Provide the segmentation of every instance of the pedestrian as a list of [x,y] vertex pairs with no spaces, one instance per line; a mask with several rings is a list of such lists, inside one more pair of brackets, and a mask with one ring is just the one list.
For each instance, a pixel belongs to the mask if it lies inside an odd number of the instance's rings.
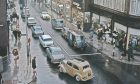
[[18,61],[19,57],[18,49],[14,48],[16,49],[13,49],[12,54],[13,52],[15,63],[16,65],[17,63],[17,59]]
[[120,38],[119,43],[119,49],[121,53],[123,50],[123,40],[124,39]]
[[81,28],[80,25],[81,27],[80,21],[77,21],[77,27],[80,31],[81,29]]
[[131,44],[129,44],[128,51],[128,60],[129,62],[131,58],[132,59],[134,60],[133,53],[133,49]]
[[36,57],[34,56],[32,60],[32,63],[33,75],[36,75],[36,69],[35,71],[36,67]]
[[1,72],[0,75],[0,84],[3,84],[3,80]]

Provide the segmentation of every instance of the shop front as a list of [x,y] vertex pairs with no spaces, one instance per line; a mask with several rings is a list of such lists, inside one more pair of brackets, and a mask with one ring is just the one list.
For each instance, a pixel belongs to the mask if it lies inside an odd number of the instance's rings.
[[128,30],[129,38],[129,44],[130,42],[134,50],[134,54],[139,54],[140,56],[140,29],[130,28],[129,26]]

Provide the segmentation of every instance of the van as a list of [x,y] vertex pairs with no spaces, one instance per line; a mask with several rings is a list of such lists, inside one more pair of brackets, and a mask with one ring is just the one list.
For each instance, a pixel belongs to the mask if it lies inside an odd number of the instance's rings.
[[57,29],[63,29],[64,25],[64,20],[62,19],[53,19],[51,20],[52,26],[52,28]]

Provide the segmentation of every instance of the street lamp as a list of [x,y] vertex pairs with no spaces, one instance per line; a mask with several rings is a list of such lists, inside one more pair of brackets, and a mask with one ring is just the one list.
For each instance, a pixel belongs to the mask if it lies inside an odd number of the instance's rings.
[[27,5],[27,0],[25,0],[25,17],[26,29],[26,37],[27,43],[26,47],[27,51],[27,56],[29,56],[29,55],[30,47],[29,49],[30,46],[28,44],[28,35],[27,22],[27,9],[26,11]]

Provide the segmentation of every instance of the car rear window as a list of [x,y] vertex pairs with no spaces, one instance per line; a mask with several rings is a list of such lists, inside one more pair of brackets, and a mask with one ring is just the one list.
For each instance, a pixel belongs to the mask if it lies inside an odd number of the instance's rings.
[[84,67],[83,65],[83,70],[89,68],[89,65],[85,65]]
[[43,40],[45,41],[52,41],[52,38],[47,38],[45,39]]

